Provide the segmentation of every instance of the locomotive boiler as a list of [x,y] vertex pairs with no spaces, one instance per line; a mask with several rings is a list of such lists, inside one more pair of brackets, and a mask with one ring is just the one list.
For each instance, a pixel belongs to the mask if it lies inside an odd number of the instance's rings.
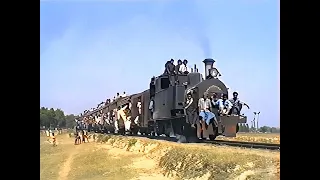
[[[235,115],[223,116],[219,116],[218,112],[212,112],[217,116],[217,121],[211,121],[210,125],[205,128],[201,128],[199,123],[195,126],[187,122],[185,109],[187,92],[192,93],[193,103],[197,104],[199,99],[205,95],[210,97],[214,93],[220,96],[223,94],[228,94],[228,89],[224,83],[217,77],[220,73],[213,67],[214,59],[205,59],[203,62],[205,66],[205,78],[200,72],[199,74],[196,64],[189,74],[163,74],[159,76],[151,78],[149,89],[142,92],[118,99],[106,105],[100,109],[88,113],[84,116],[94,116],[98,114],[109,114],[118,109],[118,110],[130,103],[132,105],[130,113],[130,132],[134,134],[138,133],[151,135],[182,136],[189,142],[196,138],[207,138],[213,141],[219,135],[223,135],[227,137],[235,137],[238,130],[238,123],[246,123],[248,117]],[[103,125],[106,132],[115,132],[115,121],[118,125],[120,132],[124,132],[124,122],[129,120],[121,117],[117,117]],[[136,105],[141,103],[141,109]],[[153,107],[149,107],[151,103]]]

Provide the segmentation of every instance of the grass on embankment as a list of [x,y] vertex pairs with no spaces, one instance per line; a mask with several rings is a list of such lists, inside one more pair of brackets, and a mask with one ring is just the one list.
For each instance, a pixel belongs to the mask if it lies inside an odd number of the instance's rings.
[[[132,160],[137,156],[132,154],[130,155],[125,155],[120,160],[114,157],[103,149],[88,147],[90,148],[84,148],[80,150],[83,151],[75,156],[72,163],[70,172],[68,176],[68,180],[86,180],[90,179],[95,180],[123,180],[130,179],[136,176],[135,171],[131,169],[126,167],[127,165],[132,163]],[[93,146],[93,144],[83,144],[79,146]]]
[[220,147],[197,144],[180,144],[164,141],[158,141],[141,138],[126,137],[122,136],[102,135],[97,135],[97,142],[110,144],[114,147],[119,148],[126,149],[127,151],[142,152],[148,156],[159,161],[159,167],[163,170],[163,174],[167,176],[173,176],[179,179],[192,179],[202,177],[202,178],[211,180],[240,179],[249,179],[253,180],[257,179],[279,179],[279,153],[266,151],[253,150],[225,147]]

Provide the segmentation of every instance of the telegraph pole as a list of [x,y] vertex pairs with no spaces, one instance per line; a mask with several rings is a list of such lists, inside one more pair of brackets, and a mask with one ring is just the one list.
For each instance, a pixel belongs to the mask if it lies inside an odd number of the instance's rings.
[[257,129],[259,129],[259,125],[258,124],[260,111],[256,114],[258,114],[257,119]]
[[257,113],[258,112],[252,112],[254,113],[253,126],[254,131],[256,131],[255,122],[256,117]]

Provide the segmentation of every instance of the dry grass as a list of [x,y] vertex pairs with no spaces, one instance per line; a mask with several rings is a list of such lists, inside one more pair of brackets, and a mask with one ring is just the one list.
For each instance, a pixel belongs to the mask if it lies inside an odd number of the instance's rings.
[[156,141],[143,138],[139,138],[112,136],[99,136],[98,141],[102,143],[105,142],[110,144],[115,147],[125,149],[128,151],[142,152],[148,155],[148,156],[159,160],[159,165],[162,169],[165,176],[173,176],[177,179],[192,179],[199,178],[220,180],[231,179],[279,179],[277,176],[277,166],[279,162],[279,153],[262,150],[251,150],[236,148],[219,147],[195,144],[180,144],[162,141]]
[[120,160],[116,157],[111,156],[113,155],[107,153],[106,150],[102,149],[95,148],[95,149],[90,148],[86,148],[79,154],[73,159],[72,166],[71,170],[68,176],[68,180],[81,180],[81,179],[85,180],[89,179],[98,180],[106,180],[104,179],[113,180],[124,180],[133,178],[136,175],[134,171],[126,167],[126,165],[131,164],[133,159],[136,155],[127,155],[123,157],[126,157]]
[[[54,180],[59,178],[60,165],[64,163],[68,156],[68,152],[66,152],[66,149],[68,149],[72,148],[71,144],[69,144],[59,145],[55,147],[47,142],[46,141],[46,136],[40,137],[40,179],[50,180]],[[61,137],[62,136],[57,136],[57,138]]]
[[47,180],[71,180],[75,179],[80,180],[98,180],[102,179],[115,180],[126,180],[135,177],[135,172],[126,166],[131,163],[135,155],[130,153],[124,156],[125,158],[121,159],[121,161],[116,157],[115,157],[107,151],[96,146],[95,143],[87,143],[79,145],[73,145],[73,138],[69,138],[69,134],[64,134],[57,136],[58,146],[54,147],[51,144],[47,143],[45,137],[40,137],[40,179]]
[[73,138],[69,138],[69,134],[57,135],[58,147],[53,147],[52,145],[45,142],[45,138],[40,138],[40,152],[41,168],[40,179],[79,180],[84,179],[101,180],[163,180],[184,179],[210,180],[249,179],[253,180],[258,179],[266,179],[268,180],[279,179],[279,152],[272,152],[264,150],[250,150],[238,148],[218,147],[210,145],[196,144],[180,144],[164,141],[157,141],[144,138],[138,138],[120,136],[102,135],[96,135],[96,141],[79,145],[73,145]]
[[237,137],[232,138],[228,138],[221,136],[219,136],[215,139],[220,140],[218,139],[223,140],[240,141],[250,142],[254,142],[269,143],[280,144],[280,133],[239,133],[238,132]]

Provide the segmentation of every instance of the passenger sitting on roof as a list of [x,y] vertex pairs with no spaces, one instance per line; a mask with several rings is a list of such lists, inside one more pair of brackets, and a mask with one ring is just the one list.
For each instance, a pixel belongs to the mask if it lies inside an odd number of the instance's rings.
[[230,115],[231,111],[229,110],[231,110],[233,105],[232,104],[228,99],[228,98],[227,94],[223,94],[222,97],[223,98],[218,100],[219,111],[220,115]]
[[179,71],[183,73],[181,74],[188,74],[189,73],[187,67],[187,63],[189,62],[185,59],[180,67]]
[[109,104],[109,99],[107,99],[105,103],[105,105]]
[[182,66],[182,61],[180,59],[177,61],[177,65],[175,66],[175,70],[176,74],[181,74],[184,72],[180,71],[180,67]]
[[122,92],[124,93],[120,96],[122,97],[126,97],[126,95],[127,97],[126,92]]
[[166,62],[165,66],[165,70],[164,74],[168,74],[173,75],[175,74],[175,68],[174,61],[172,58],[171,60]]
[[118,93],[117,92],[116,99],[120,98],[120,94]]

